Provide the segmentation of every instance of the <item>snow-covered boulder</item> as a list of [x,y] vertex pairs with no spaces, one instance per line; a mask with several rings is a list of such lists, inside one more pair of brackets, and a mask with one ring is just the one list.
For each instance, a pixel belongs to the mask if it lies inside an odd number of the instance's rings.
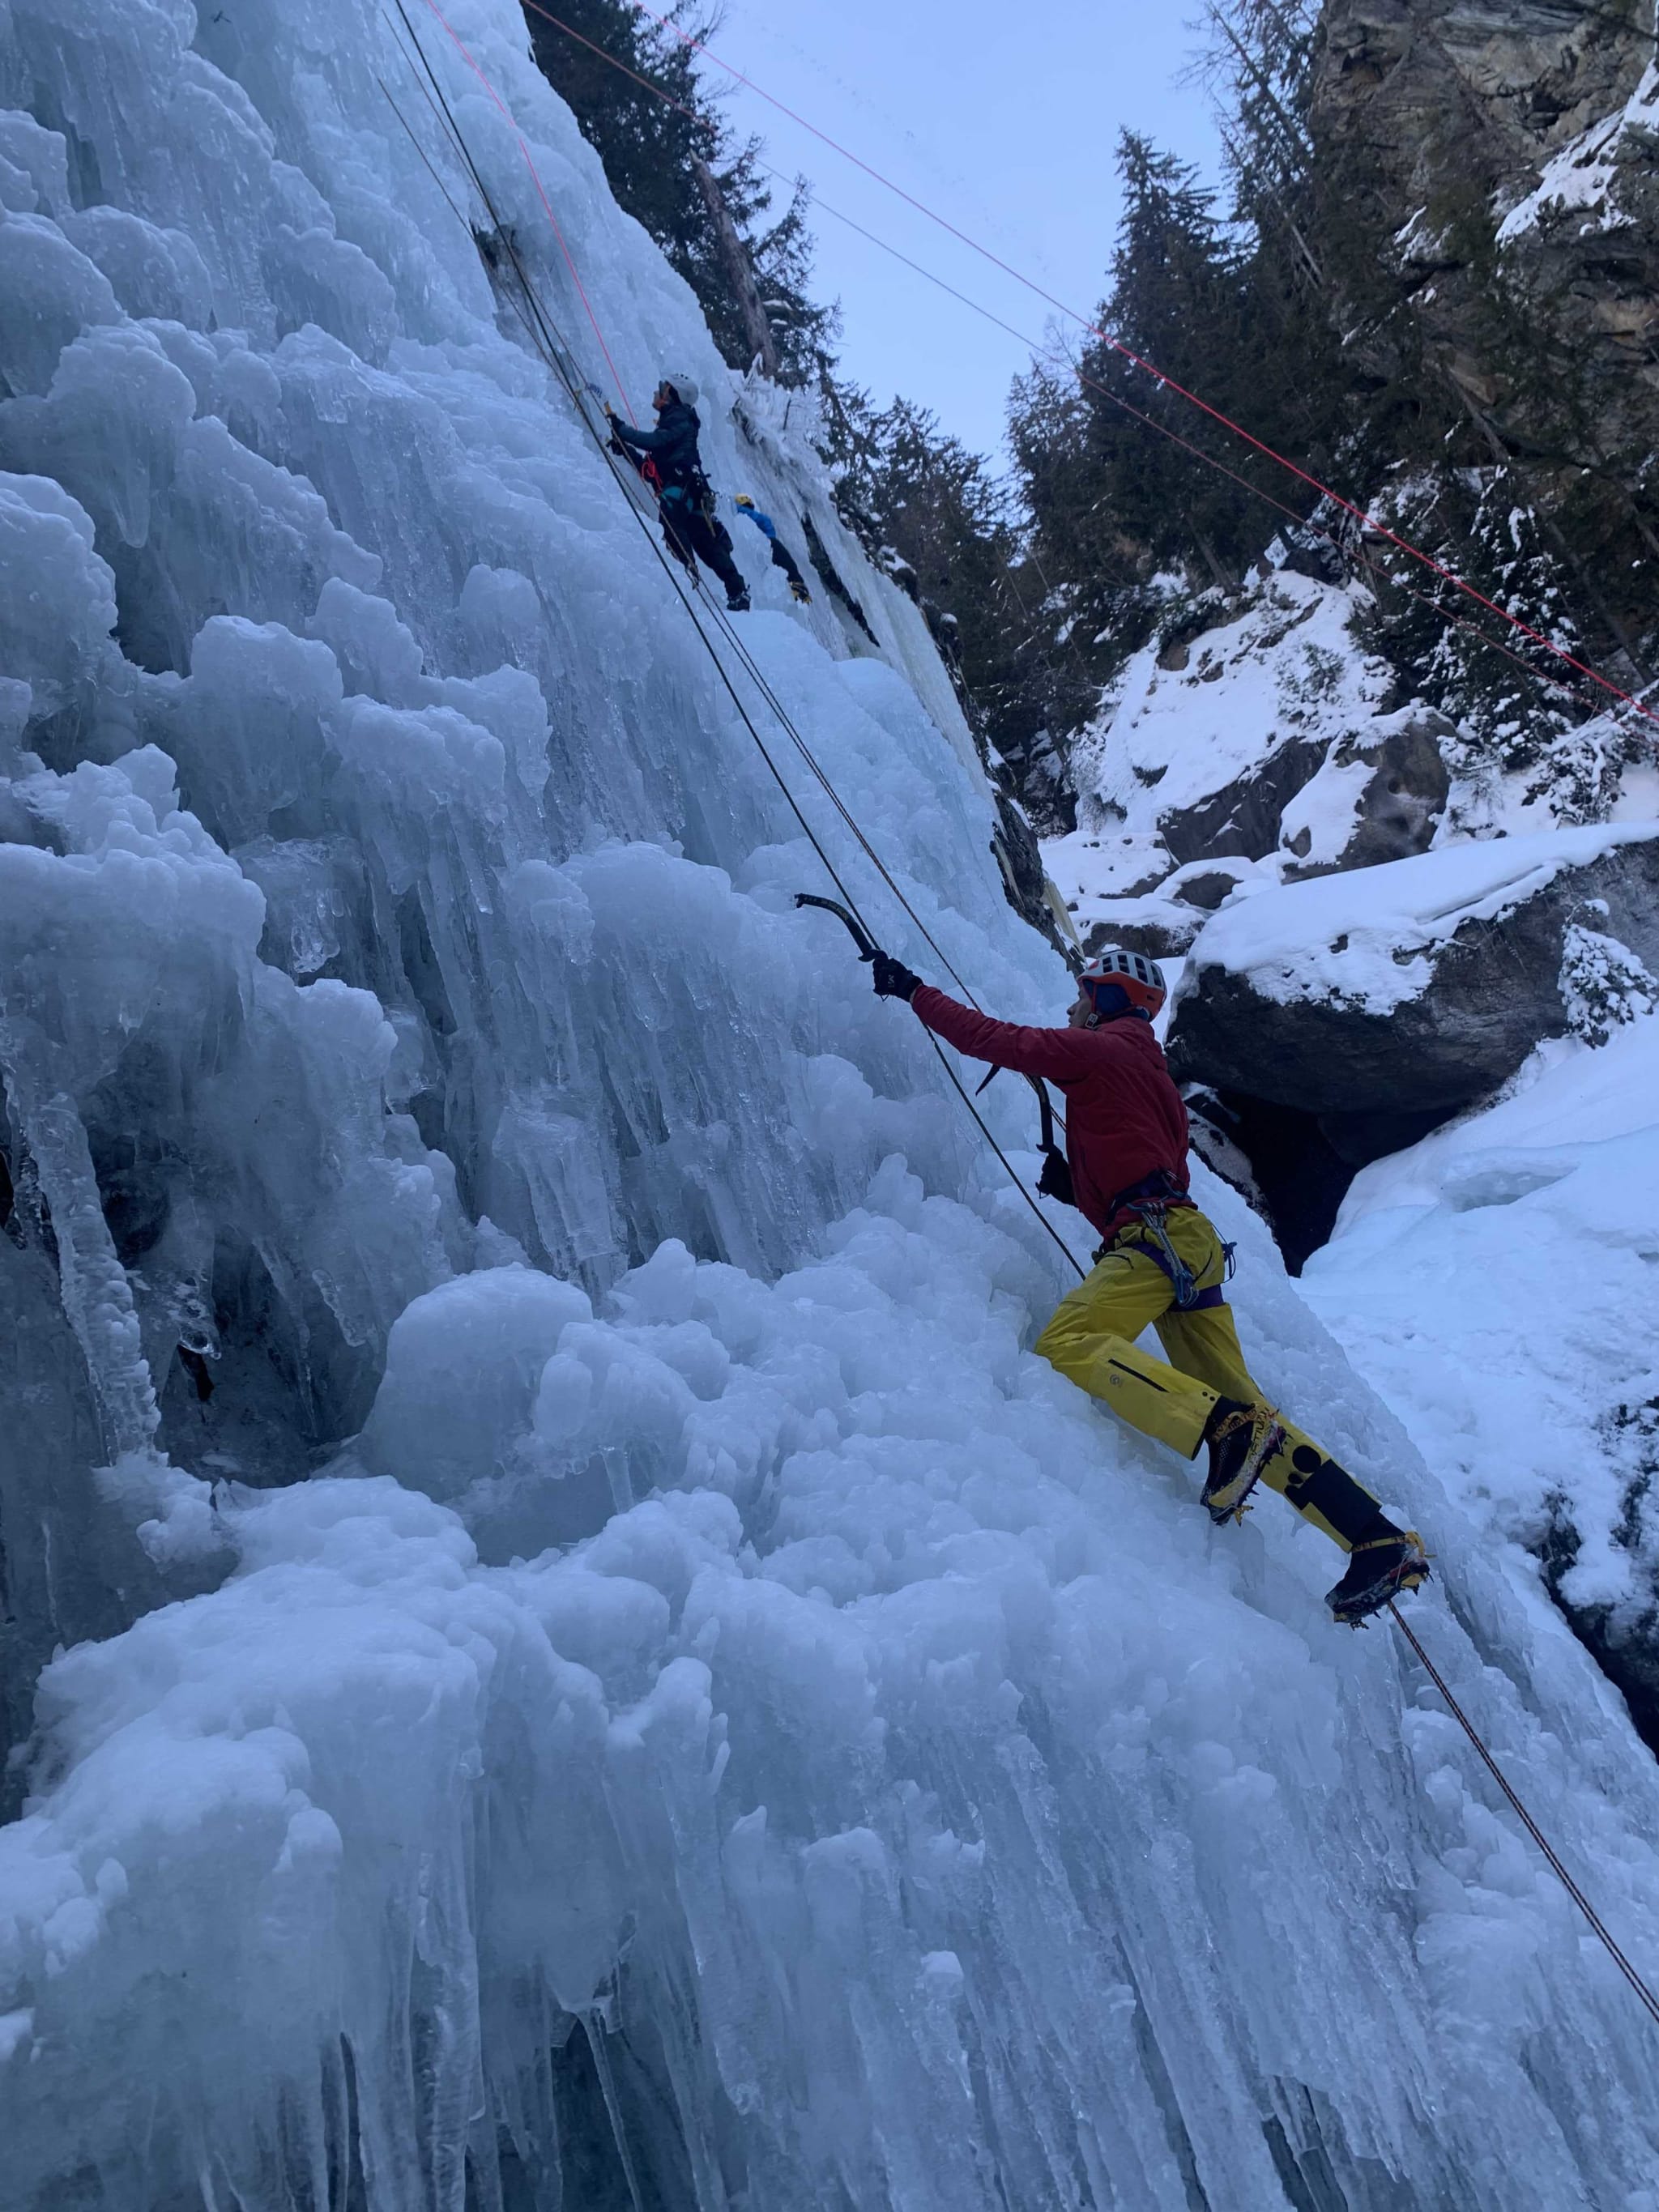
[[1575,830],[1455,846],[1381,866],[1236,896],[1209,922],[1192,949],[1172,1026],[1171,1056],[1178,1075],[1314,1115],[1338,1153],[1358,1166],[1402,1139],[1392,1125],[1413,1117],[1443,1118],[1490,1093],[1516,1070],[1540,1039],[1563,1034],[1571,1025],[1562,975],[1569,931],[1586,922],[1650,965],[1659,960],[1659,832],[1649,824]]
[[1372,866],[1429,850],[1446,806],[1451,782],[1443,747],[1456,736],[1454,726],[1437,712],[1419,704],[1377,720],[1367,728],[1343,734],[1328,746],[1316,774],[1279,811],[1279,842],[1295,863],[1285,871],[1290,877]]

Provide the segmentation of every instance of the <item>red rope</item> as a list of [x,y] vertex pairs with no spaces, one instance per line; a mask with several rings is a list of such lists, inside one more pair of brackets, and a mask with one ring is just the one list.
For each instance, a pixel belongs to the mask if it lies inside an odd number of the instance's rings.
[[626,2],[703,57],[963,245],[1263,455],[1558,658],[1659,726],[1659,714],[1458,575],[1455,572],[1398,533],[1137,353],[1088,316],[1079,313],[765,89],[690,33],[641,0]]
[[578,295],[630,420],[636,420],[624,383],[616,365],[562,228],[525,138],[503,100],[434,0],[427,0],[428,7],[512,130],[560,247]]

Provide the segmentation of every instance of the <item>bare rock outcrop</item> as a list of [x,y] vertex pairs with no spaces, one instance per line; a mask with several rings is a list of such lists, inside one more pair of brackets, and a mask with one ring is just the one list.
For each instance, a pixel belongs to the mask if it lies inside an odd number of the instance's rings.
[[1652,627],[1648,561],[1659,547],[1644,469],[1659,443],[1659,79],[1655,70],[1652,0],[1521,0],[1503,8],[1454,0],[1328,0],[1310,114],[1337,270],[1389,271],[1394,302],[1355,301],[1350,359],[1377,393],[1401,378],[1420,392],[1424,368],[1479,425],[1492,454],[1521,468],[1530,495],[1601,578],[1604,616],[1627,638]]

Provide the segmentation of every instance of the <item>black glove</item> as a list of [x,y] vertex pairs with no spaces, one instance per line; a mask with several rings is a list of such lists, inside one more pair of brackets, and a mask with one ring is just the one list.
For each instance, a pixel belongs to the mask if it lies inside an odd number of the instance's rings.
[[1075,1206],[1076,1202],[1072,1175],[1066,1160],[1057,1150],[1051,1147],[1046,1152],[1043,1167],[1036,1187],[1040,1194],[1070,1206]]
[[921,979],[907,967],[884,951],[877,949],[872,956],[874,988],[878,996],[898,998],[908,1002],[921,985]]

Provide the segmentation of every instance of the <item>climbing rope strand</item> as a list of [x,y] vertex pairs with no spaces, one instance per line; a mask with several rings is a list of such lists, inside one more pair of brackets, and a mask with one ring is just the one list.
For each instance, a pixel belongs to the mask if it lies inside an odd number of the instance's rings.
[[[1067,368],[1079,384],[1328,545],[1342,565],[1358,565],[1379,582],[1413,599],[1442,621],[1506,658],[1532,678],[1572,699],[1579,696],[1573,685],[1540,669],[1465,617],[1461,617],[1382,568],[1360,549],[1345,549],[1331,533],[1099,381],[1067,356]],[[1037,341],[816,193],[813,206],[1037,356],[1045,350]],[[523,5],[653,96],[665,106],[694,121],[701,120],[696,110],[599,45],[537,0],[522,0]],[[781,171],[758,161],[760,172],[787,185],[793,181]],[[1623,694],[1639,713],[1648,713],[1640,698]],[[1644,735],[1644,742],[1659,744],[1659,738]]]
[[[846,806],[754,659],[729,623],[709,601],[710,609],[750,677],[850,831],[915,927],[958,988],[977,1008],[979,1001],[909,901],[849,810]],[[608,362],[611,356],[561,226],[528,151],[527,145],[511,115],[470,52],[456,36],[436,6],[435,0],[427,2],[498,109],[512,128],[529,167],[540,199],[551,224],[577,289]],[[464,159],[486,202],[499,232],[502,228],[475,165],[464,146],[459,147]],[[394,0],[428,76],[442,99],[441,88],[408,21],[403,0]],[[515,250],[512,255],[520,282],[534,299],[533,290]],[[450,112],[447,125],[459,147],[459,130]]]
[[672,19],[638,0],[627,0],[630,5],[774,107],[943,230],[1155,380],[1210,417],[1229,432],[1475,601],[1659,726],[1659,713],[1459,576],[1453,569],[1408,540],[1138,353],[1089,316],[1075,309],[769,92]]
[[841,797],[823,767],[793,724],[769,682],[736,630],[728,615],[710,599],[706,601],[716,626],[720,629],[772,711],[791,737],[807,767],[823,790],[842,821],[908,918],[965,997],[978,1009],[980,1003],[919,915]]
[[[740,717],[806,838],[851,913],[868,932],[854,896],[843,882],[771,755],[725,669],[713,642],[698,620],[696,606],[634,501],[611,455],[589,418],[576,383],[559,356],[563,342],[538,301],[522,264],[507,235],[451,115],[450,125],[498,233],[502,237],[521,285],[557,344],[544,343],[538,349],[568,392],[633,514],[687,612]],[[1651,2017],[1659,2025],[1659,2001],[1617,1943],[1510,1783],[1396,1605],[1391,1600],[1389,1611],[1510,1806],[1619,1969]],[[1012,1183],[1081,1279],[1087,1273],[1022,1180],[984,1120],[934,1034],[927,1030],[927,1038],[949,1081]],[[446,189],[443,194],[465,228],[465,220]],[[779,718],[794,736],[787,718],[773,701]],[[520,316],[534,339],[535,332],[526,318]],[[406,131],[410,126],[391,101]],[[818,771],[827,791],[831,787]],[[401,15],[403,0],[396,0]]]
[[[635,501],[617,462],[591,419],[574,372],[566,367],[568,348],[538,296],[464,139],[435,76],[431,79],[453,137],[520,284],[544,331],[541,338],[521,312],[520,317],[541,356],[568,393],[580,419],[693,626],[736,710],[793,816],[843,902],[870,935],[863,914],[806,817],[742,701],[713,641],[698,619],[696,605]],[[925,1031],[945,1073],[1023,1201],[1080,1278],[1086,1273],[1017,1171],[976,1108],[931,1030]],[[425,55],[404,11],[403,0],[393,0],[423,64]],[[779,719],[806,752],[789,719],[778,706]],[[450,204],[471,236],[471,227],[451,198]]]
[[941,1042],[931,1029],[923,1024],[924,1032],[951,1084],[1012,1183],[1079,1278],[1085,1279],[1089,1271],[1079,1262],[1061,1235],[1045,1214],[990,1130],[958,1074],[947,1058]]
[[[475,58],[434,1],[426,0],[430,11],[504,119],[512,132],[559,245],[579,297],[630,420],[635,419],[631,401],[611,351],[528,145],[511,112]],[[408,24],[403,0],[395,0],[399,14]]]
[[[568,350],[532,284],[483,180],[464,143],[445,94],[433,81],[452,133],[523,289],[544,329],[539,334],[520,308],[518,314],[545,362],[566,389],[586,428],[623,494],[629,509],[689,614],[738,714],[793,812],[847,905],[863,921],[855,899],[817,839],[702,627],[678,576],[636,505],[611,456],[589,418],[580,389],[562,356]],[[424,64],[426,57],[398,0],[393,1]],[[445,196],[471,235],[471,228],[447,191]]]
[[[1581,691],[1565,680],[1535,667],[1514,648],[1490,636],[1468,617],[1450,611],[1426,593],[1394,576],[1359,550],[1352,555],[1356,564],[1365,570],[1386,591],[1399,591],[1448,624],[1468,633],[1475,641],[1502,655],[1534,680],[1577,702],[1581,702]],[[1659,738],[1632,732],[1646,744],[1659,744]],[[1620,710],[1600,709],[1616,717]],[[1616,720],[1614,726],[1630,727]]]
[[416,155],[426,168],[452,210],[465,227],[468,227],[465,217],[441,175],[431,161],[384,78],[376,73],[376,81],[394,115],[409,137]]
[[[418,87],[442,132],[469,172],[476,176],[467,149],[459,136],[436,78],[400,0],[393,0],[404,30],[415,50],[412,58],[387,6],[381,4],[381,17],[389,27],[402,58],[407,63]],[[471,235],[471,226],[463,216],[462,222]]]
[[1613,1961],[1653,2020],[1659,2025],[1659,2000],[1615,1941],[1512,1786],[1395,1601],[1390,1599],[1388,1609],[1502,1793]]

